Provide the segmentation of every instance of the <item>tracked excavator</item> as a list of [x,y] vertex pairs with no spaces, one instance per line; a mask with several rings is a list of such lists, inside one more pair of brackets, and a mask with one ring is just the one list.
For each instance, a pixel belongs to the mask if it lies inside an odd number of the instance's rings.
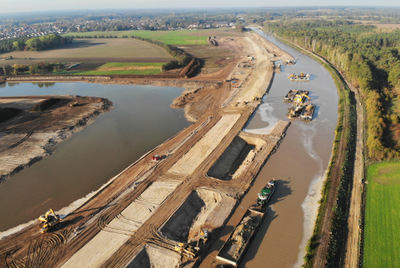
[[294,99],[294,102],[297,103],[301,103],[305,102],[305,101],[308,97],[309,102],[311,100],[309,96],[308,95],[308,94],[303,93],[301,94],[297,94]]
[[191,243],[178,243],[175,247],[175,251],[179,252],[181,255],[181,257],[185,256],[190,259],[194,259],[197,255],[200,249],[200,246],[204,245],[208,239],[208,230],[206,229],[201,228],[200,230],[198,239],[195,246],[190,244]]
[[41,233],[45,233],[50,229],[60,222],[61,220],[60,216],[57,214],[51,209],[49,209],[45,214],[40,216],[38,219],[40,223],[41,231]]

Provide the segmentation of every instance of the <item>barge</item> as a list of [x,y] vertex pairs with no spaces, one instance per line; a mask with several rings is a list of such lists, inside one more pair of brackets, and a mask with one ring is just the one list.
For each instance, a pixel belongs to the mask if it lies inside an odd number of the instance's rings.
[[316,108],[315,105],[310,103],[311,104],[306,105],[303,109],[301,113],[300,118],[301,119],[305,121],[310,121],[312,120],[315,109]]
[[237,267],[241,260],[245,254],[255,234],[258,230],[263,220],[267,213],[262,210],[254,208],[249,208],[244,215],[237,226],[235,228],[231,235],[217,255],[217,259]]
[[293,74],[289,75],[289,80],[294,81],[309,81],[310,79],[310,75],[308,74],[306,74],[302,72],[301,73],[297,75],[298,74]]
[[308,90],[303,90],[291,89],[285,96],[283,100],[283,102],[291,103],[294,102],[304,102],[306,98],[310,99]]
[[300,116],[304,109],[305,105],[301,104],[296,104],[294,105],[288,109],[287,116],[290,119],[292,119]]
[[232,233],[219,252],[216,258],[235,267],[239,265],[254,237],[261,225],[267,213],[266,209],[266,205],[275,191],[276,187],[276,182],[273,180],[268,182],[258,195],[256,204],[250,207],[246,212]]

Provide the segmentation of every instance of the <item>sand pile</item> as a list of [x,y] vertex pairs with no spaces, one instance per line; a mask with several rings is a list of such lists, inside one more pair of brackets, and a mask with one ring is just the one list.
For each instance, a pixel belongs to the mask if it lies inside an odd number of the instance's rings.
[[164,249],[154,246],[145,245],[140,251],[134,258],[128,266],[125,267],[130,268],[136,268],[159,267],[169,267],[173,268],[175,267],[179,267],[180,258],[179,254],[169,250]]
[[248,154],[255,146],[247,143],[246,141],[239,137],[235,137],[232,142],[221,156],[211,168],[206,175],[213,177],[223,180],[230,180],[232,176],[241,164]]
[[169,239],[179,242],[187,242],[193,240],[197,240],[200,228],[205,228],[210,231],[223,225],[226,218],[227,218],[236,202],[233,198],[229,197],[225,194],[209,189],[199,188],[190,194],[179,208],[169,219],[163,226],[160,231],[165,236]]

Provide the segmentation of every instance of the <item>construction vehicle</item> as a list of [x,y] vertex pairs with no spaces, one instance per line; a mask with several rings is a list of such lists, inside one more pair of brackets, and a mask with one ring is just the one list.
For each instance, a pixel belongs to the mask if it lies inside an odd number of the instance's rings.
[[310,77],[310,75],[308,74],[304,74],[303,72],[298,75],[294,74],[290,74],[289,77],[290,80],[293,81],[309,81]]
[[40,223],[41,231],[41,233],[45,233],[50,229],[60,222],[61,220],[60,216],[57,214],[51,209],[49,209],[45,214],[40,216],[38,219]]
[[178,243],[178,245],[176,245],[174,249],[181,254],[182,257],[185,256],[189,258],[190,259],[194,259],[196,256],[200,248],[198,247],[193,246],[188,243]]
[[200,249],[200,247],[204,245],[208,239],[208,230],[201,227],[198,237],[197,241],[195,246],[189,243],[179,243],[176,245],[174,249],[181,254],[181,257],[185,256],[189,258],[190,259],[194,259],[197,255]]
[[283,100],[283,102],[291,103],[295,101],[295,97],[297,97],[299,95],[304,96],[302,95],[307,95],[308,98],[309,91],[307,90],[303,90],[291,89],[286,95]]
[[297,103],[304,103],[307,98],[309,99],[307,100],[311,100],[309,96],[307,95],[309,94],[302,93],[301,94],[297,94],[294,98],[294,102]]
[[299,117],[303,110],[305,105],[303,104],[296,104],[294,105],[288,109],[287,117],[290,119],[297,117]]

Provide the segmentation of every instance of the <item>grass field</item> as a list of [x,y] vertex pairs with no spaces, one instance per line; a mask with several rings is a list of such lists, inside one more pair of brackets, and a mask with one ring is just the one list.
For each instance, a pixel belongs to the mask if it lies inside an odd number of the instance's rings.
[[[208,45],[207,37],[211,35],[216,35],[223,36],[229,32],[226,30],[213,29],[211,30],[188,30],[166,31],[115,31],[93,32],[73,33],[69,33],[65,36],[77,36],[75,35],[84,36],[116,36],[118,37],[129,36],[127,37],[136,36],[154,40],[157,40],[170,45]],[[234,31],[229,31],[230,35]]]
[[[173,59],[166,50],[159,46],[146,42],[135,39],[119,39],[91,39],[79,40],[62,48],[43,51],[21,51],[2,54],[2,58],[12,56],[12,60],[4,60],[0,61],[0,66],[4,67],[7,65],[21,64],[26,65],[34,65],[41,62],[58,63],[80,63],[77,67],[72,69],[71,72],[62,72],[66,74],[74,74],[80,72],[85,72],[85,74],[105,75],[110,74],[155,74],[160,73],[160,66]],[[134,63],[138,68],[140,61],[147,66],[159,66],[159,68],[150,68],[139,70],[139,68],[128,70],[99,70],[99,66],[103,66],[104,63]],[[87,73],[84,71],[90,71],[94,73]]]
[[135,39],[93,39],[89,40],[79,40],[62,48],[43,51],[19,51],[2,54],[1,56],[5,58],[6,57],[12,56],[13,60],[6,60],[0,61],[0,65],[27,64],[34,64],[40,62],[81,62],[85,61],[100,62],[166,62],[173,59],[165,49],[153,44]]
[[94,70],[89,71],[69,72],[69,74],[80,75],[153,75],[161,73],[161,68],[164,63],[144,63],[128,62],[130,63],[124,62],[110,62],[112,63],[107,63],[100,66]]
[[365,218],[364,243],[364,252],[363,257],[364,263],[364,267],[399,267],[400,261],[400,167],[400,162],[374,164],[368,168],[367,181],[368,179]]

